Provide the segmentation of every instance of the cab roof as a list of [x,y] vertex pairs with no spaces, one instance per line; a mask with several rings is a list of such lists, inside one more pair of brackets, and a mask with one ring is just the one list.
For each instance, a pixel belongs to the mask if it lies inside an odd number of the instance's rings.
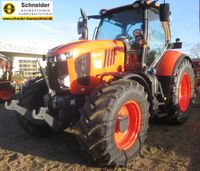
[[117,13],[119,12],[128,10],[136,8],[149,7],[149,8],[152,7],[156,9],[159,9],[159,5],[156,2],[158,1],[153,1],[150,3],[146,3],[148,2],[141,0],[137,0],[139,1],[135,1],[134,3],[118,7],[109,9],[101,9],[99,13],[100,13],[100,15],[96,15],[88,16],[88,18],[91,18],[98,19],[111,14],[113,13]]

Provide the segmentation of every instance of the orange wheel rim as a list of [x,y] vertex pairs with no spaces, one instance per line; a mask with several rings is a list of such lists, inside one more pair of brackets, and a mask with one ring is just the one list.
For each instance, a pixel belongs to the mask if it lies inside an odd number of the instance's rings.
[[115,125],[115,131],[114,135],[115,141],[116,144],[119,149],[126,150],[132,147],[136,140],[140,131],[141,123],[141,110],[139,104],[132,100],[123,104],[121,108],[118,113]]
[[190,101],[191,95],[191,82],[190,77],[188,73],[184,73],[182,77],[181,78],[179,86],[179,95],[178,93],[179,106],[182,112],[185,112],[187,109]]

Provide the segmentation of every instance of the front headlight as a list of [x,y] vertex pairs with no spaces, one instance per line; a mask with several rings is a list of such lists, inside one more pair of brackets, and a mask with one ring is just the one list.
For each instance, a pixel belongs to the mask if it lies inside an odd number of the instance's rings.
[[60,54],[55,57],[57,57],[57,61],[66,61],[66,55],[64,54]]
[[73,57],[73,53],[74,52],[70,51],[62,54],[60,54],[56,56],[56,60],[59,62],[60,61],[65,61],[69,58]]
[[65,75],[67,76],[63,76],[63,77],[58,79],[59,85],[60,83],[61,88],[69,88],[70,86],[70,79],[69,75]]
[[69,87],[70,87],[70,78],[68,74],[64,79],[64,86]]

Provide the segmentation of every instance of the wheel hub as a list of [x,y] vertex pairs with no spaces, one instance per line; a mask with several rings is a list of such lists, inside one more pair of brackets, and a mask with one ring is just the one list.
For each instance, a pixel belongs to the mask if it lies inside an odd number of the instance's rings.
[[126,116],[119,116],[117,119],[116,128],[117,126],[120,132],[125,132],[128,128],[128,117]]
[[123,104],[121,108],[118,113],[116,120],[115,127],[115,135],[114,133],[115,142],[118,148],[122,150],[127,150],[132,147],[136,140],[140,131],[141,123],[141,110],[139,104],[132,100]]
[[178,93],[179,106],[182,112],[185,112],[187,109],[190,101],[191,95],[191,84],[190,80],[191,81],[188,73],[184,73],[182,77],[181,78],[179,86],[179,95]]

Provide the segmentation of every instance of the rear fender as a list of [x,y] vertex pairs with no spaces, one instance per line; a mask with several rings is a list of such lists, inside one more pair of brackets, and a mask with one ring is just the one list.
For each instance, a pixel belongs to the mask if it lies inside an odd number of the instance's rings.
[[174,73],[179,65],[178,65],[183,59],[187,59],[192,63],[191,59],[186,55],[180,52],[173,50],[169,50],[164,53],[162,58],[161,59],[159,64],[158,65],[156,74],[158,78],[158,79],[161,83],[164,95],[167,97],[171,96],[170,95],[170,86],[173,79]]
[[191,59],[186,55],[180,52],[173,50],[169,50],[164,53],[162,58],[161,59],[159,64],[158,65],[156,75],[159,76],[173,76],[173,73],[178,63],[182,61],[182,59],[186,58],[192,63]]

